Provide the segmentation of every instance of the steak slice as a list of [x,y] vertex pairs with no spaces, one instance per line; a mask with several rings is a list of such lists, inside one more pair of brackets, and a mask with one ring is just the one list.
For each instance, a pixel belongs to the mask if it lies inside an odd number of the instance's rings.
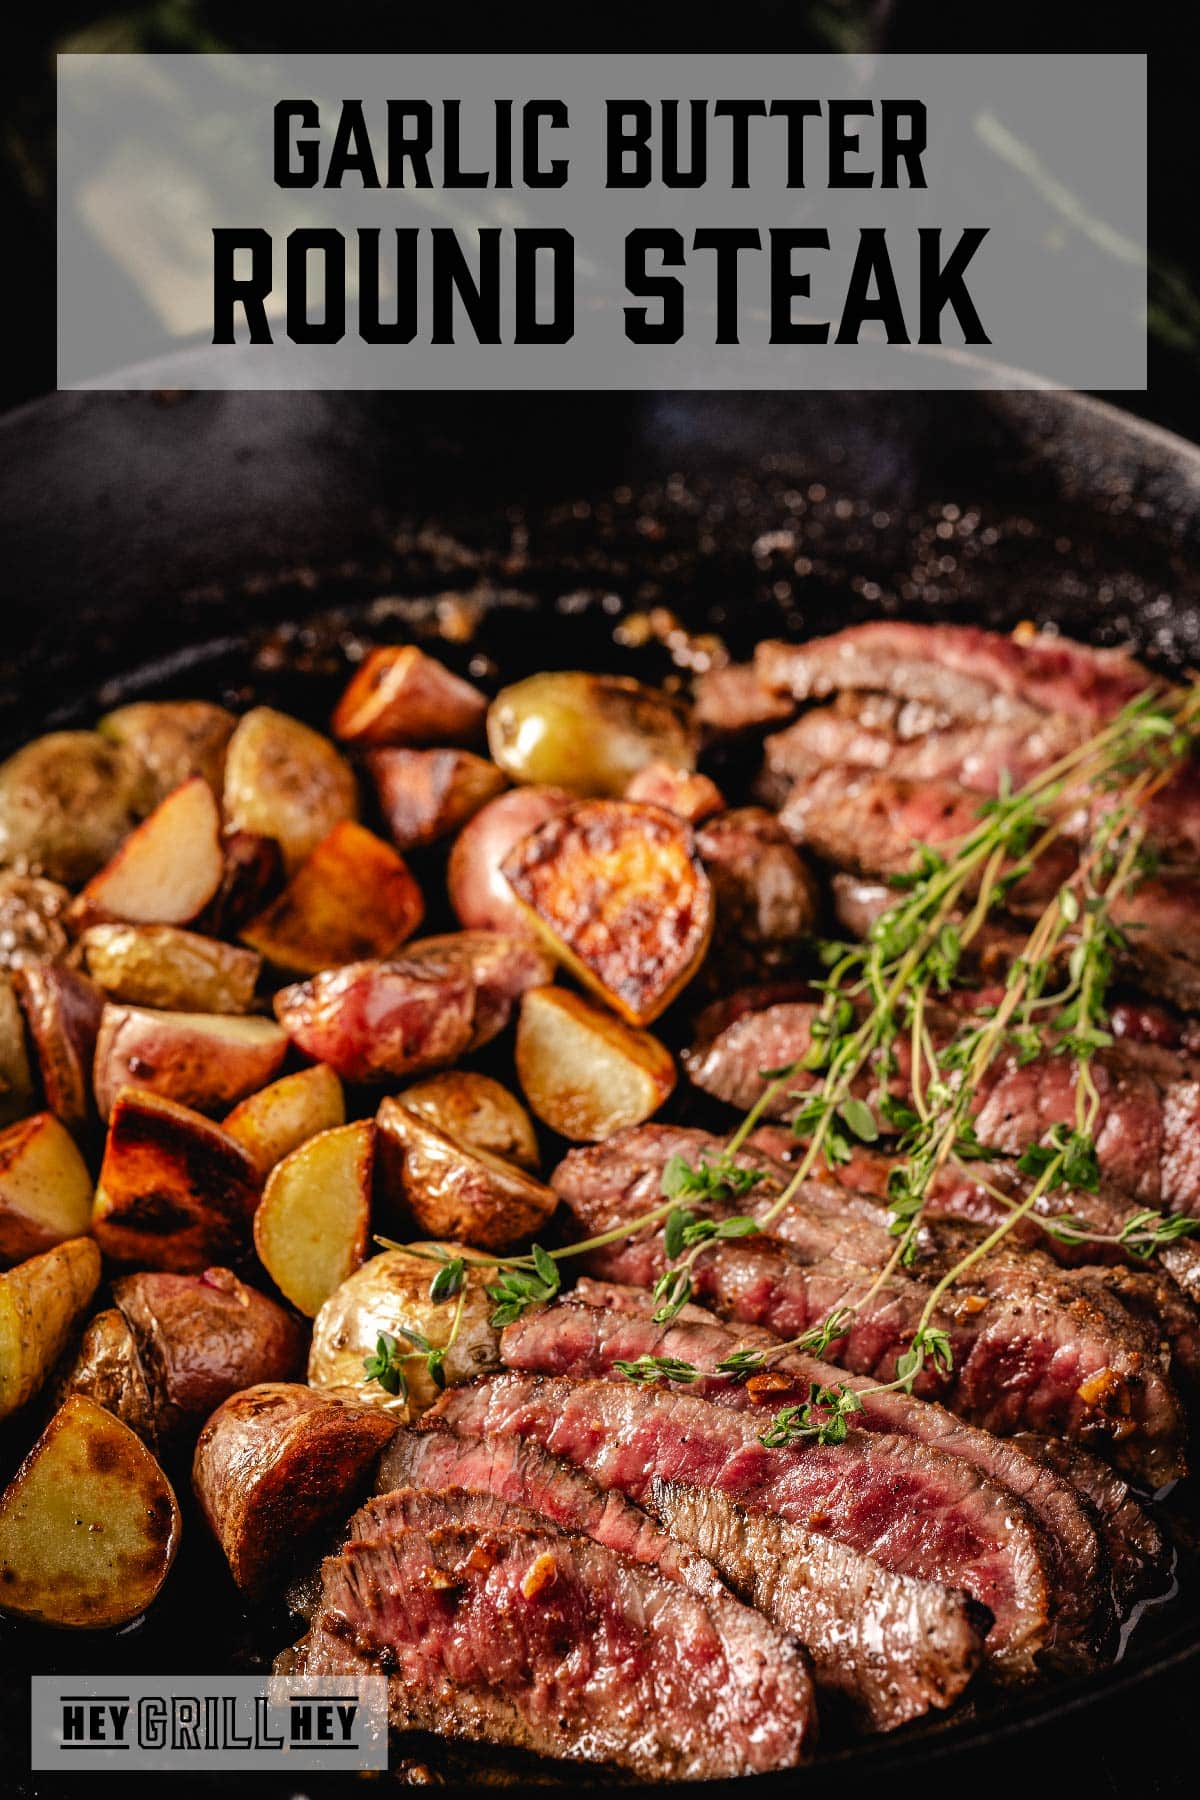
[[718,1490],[654,1481],[651,1504],[668,1529],[715,1563],[738,1594],[795,1637],[809,1650],[818,1687],[845,1700],[858,1726],[886,1732],[930,1711],[953,1705],[979,1666],[990,1615],[965,1593],[884,1570],[879,1564],[767,1511],[740,1506]]
[[[1186,1422],[1153,1336],[1113,1297],[1076,1283],[1043,1258],[993,1255],[939,1308],[933,1321],[949,1336],[955,1364],[947,1374],[925,1365],[917,1387],[975,1424],[1006,1435],[1022,1429],[1052,1431],[1102,1448],[1119,1466],[1153,1486],[1180,1472]],[[889,1382],[926,1308],[925,1285],[899,1273],[882,1277],[880,1256],[893,1246],[879,1226],[849,1220],[844,1248],[826,1255],[833,1225],[798,1201],[772,1228],[795,1236],[797,1244],[762,1235],[708,1246],[691,1268],[694,1297],[740,1323],[762,1325],[789,1340],[819,1325],[840,1307],[851,1313],[845,1333],[827,1347],[828,1359],[856,1373]],[[718,1139],[670,1128],[645,1127],[619,1135],[603,1148],[570,1152],[551,1180],[586,1235],[605,1233],[653,1205],[667,1156],[679,1152],[694,1162]],[[643,1232],[589,1254],[588,1270],[608,1280],[650,1289],[668,1264],[662,1232]],[[735,1207],[741,1212],[765,1211],[772,1196],[756,1188]],[[747,1153],[749,1161],[777,1181],[779,1165],[758,1151]],[[871,1264],[856,1262],[849,1253],[850,1233],[859,1249],[875,1241]],[[711,1203],[709,1216],[730,1215],[734,1207]]]
[[1100,1459],[1077,1447],[1058,1439],[1023,1433],[1015,1442],[1031,1456],[1041,1457],[1048,1466],[1062,1473],[1090,1503],[1106,1540],[1118,1607],[1124,1616],[1141,1599],[1163,1592],[1170,1584],[1172,1556],[1167,1540],[1152,1515],[1138,1501],[1122,1478]]
[[453,1487],[492,1495],[503,1501],[524,1505],[569,1532],[585,1535],[639,1563],[656,1566],[663,1575],[706,1597],[723,1591],[723,1584],[705,1559],[680,1547],[643,1511],[618,1493],[606,1492],[578,1468],[519,1438],[499,1438],[489,1441],[445,1431],[399,1430],[380,1463],[376,1487],[381,1494],[404,1487],[441,1489]]
[[506,1373],[446,1392],[427,1419],[482,1436],[518,1435],[582,1467],[600,1484],[643,1504],[651,1499],[654,1478],[715,1488],[742,1504],[761,1507],[879,1561],[890,1570],[967,1591],[994,1615],[986,1646],[998,1670],[1014,1677],[1030,1673],[1048,1632],[1048,1580],[1045,1541],[1025,1507],[963,1463],[908,1439],[852,1430],[841,1444],[769,1449],[758,1440],[762,1421],[684,1394],[604,1381],[579,1381]]
[[298,1657],[297,1672],[312,1674],[387,1671],[391,1726],[525,1749],[547,1756],[617,1765],[645,1778],[711,1779],[791,1767],[801,1760],[815,1727],[812,1684],[799,1643],[727,1595],[705,1600],[587,1538],[566,1536],[554,1528],[475,1530],[454,1523],[455,1505],[445,1506],[446,1524],[405,1527],[381,1540],[353,1542],[323,1566],[321,1608]]

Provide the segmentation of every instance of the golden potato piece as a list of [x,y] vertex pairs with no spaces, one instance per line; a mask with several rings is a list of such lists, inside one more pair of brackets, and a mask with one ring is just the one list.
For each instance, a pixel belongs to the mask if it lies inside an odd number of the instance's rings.
[[320,1063],[284,1077],[244,1099],[223,1121],[223,1130],[243,1147],[252,1160],[261,1180],[265,1180],[273,1166],[311,1137],[345,1123],[345,1102],[341,1081],[332,1069]]
[[449,748],[421,750],[389,747],[370,752],[367,762],[390,836],[400,850],[423,847],[459,828],[508,785],[505,775],[487,760],[464,750]]
[[514,782],[557,785],[581,796],[619,798],[632,777],[647,764],[658,760],[688,771],[695,766],[696,746],[684,709],[667,695],[630,678],[573,671],[537,674],[502,690],[490,707],[487,720],[488,742],[493,760]]
[[0,972],[0,1126],[22,1118],[31,1110],[35,1102],[33,1076],[28,1054],[23,1017],[11,980],[7,974]]
[[75,1237],[29,1259],[0,1275],[0,1420],[22,1407],[42,1386],[93,1297],[100,1279],[100,1254],[92,1237]]
[[341,820],[358,816],[358,794],[354,773],[329,740],[290,715],[259,706],[241,718],[227,749],[224,790],[224,811],[228,829],[272,838],[279,844],[287,872],[292,872]]
[[287,1035],[274,1021],[255,1016],[176,1012],[108,1003],[103,1009],[95,1052],[94,1079],[96,1101],[103,1119],[108,1117],[118,1090],[130,1086],[147,1090],[202,1112],[220,1112],[276,1078],[287,1051]]
[[56,1384],[56,1400],[59,1405],[72,1394],[82,1395],[116,1416],[154,1452],[157,1447],[157,1402],[143,1369],[132,1329],[120,1310],[114,1306],[95,1315],[84,1330],[74,1360]]
[[254,1219],[254,1241],[259,1258],[282,1293],[305,1315],[313,1318],[329,1295],[361,1264],[365,1255],[371,1206],[376,1131],[371,1121],[359,1121],[319,1133],[284,1158],[271,1172]]
[[71,948],[66,919],[71,903],[70,892],[59,883],[7,870],[0,872],[0,968],[14,969],[30,961],[58,961],[66,956]]
[[645,1122],[661,1107],[675,1086],[676,1072],[670,1051],[650,1034],[627,1025],[573,993],[558,987],[532,989],[523,997],[516,1038],[516,1067],[521,1086],[536,1116],[561,1135],[574,1141],[601,1142],[622,1129]]
[[0,1264],[17,1262],[89,1231],[92,1202],[92,1178],[69,1132],[50,1112],[43,1112],[15,1124],[0,1133]]
[[45,1104],[76,1136],[85,1131],[93,1120],[92,1085],[93,1063],[103,1007],[103,995],[93,982],[62,964],[30,963],[13,973],[13,986],[22,1009],[37,1062]]
[[260,1190],[255,1167],[243,1149],[211,1121],[177,1102],[146,1092],[128,1088],[116,1095],[91,1216],[93,1232],[105,1256],[123,1265],[196,1274],[245,1254]]
[[645,1025],[662,1013],[695,972],[709,944],[713,922],[712,891],[686,824],[664,810],[622,802],[592,800],[550,820],[512,849],[501,870],[549,948],[571,971],[632,1025]]
[[511,848],[548,819],[574,805],[574,797],[561,788],[523,787],[502,794],[487,804],[463,827],[453,844],[447,866],[447,885],[452,908],[465,928],[530,933],[528,919],[499,868]]
[[370,652],[344,692],[332,719],[333,734],[343,741],[365,746],[413,745],[450,745],[470,743],[481,734],[488,703],[479,691],[413,645],[380,647]]
[[479,1072],[463,1070],[433,1075],[405,1089],[399,1097],[408,1111],[416,1113],[465,1146],[480,1149],[536,1172],[540,1159],[536,1133],[526,1110],[513,1094],[499,1082]]
[[[496,1306],[485,1290],[496,1277],[493,1268],[466,1265],[462,1293],[440,1303],[430,1298],[431,1283],[438,1272],[438,1262],[395,1248],[370,1259],[328,1298],[314,1322],[307,1377],[312,1388],[353,1397],[394,1414],[400,1422],[415,1419],[435,1402],[440,1391],[409,1333],[433,1347],[446,1347],[444,1374],[447,1385],[456,1385],[500,1366],[499,1333],[490,1320]],[[375,1354],[381,1333],[395,1338],[401,1353],[411,1346],[417,1352],[403,1362],[406,1391],[393,1394],[367,1375],[364,1363]],[[460,1255],[460,1245],[433,1243],[414,1246],[449,1260]],[[453,1331],[461,1298],[462,1306],[457,1332]]]
[[238,720],[223,706],[200,700],[131,702],[101,717],[96,729],[101,735],[128,748],[138,757],[153,779],[159,801],[192,776],[202,776],[218,797],[222,790],[226,749]]
[[382,840],[353,821],[341,821],[299,866],[287,887],[269,907],[241,929],[241,938],[276,967],[297,974],[314,974],[324,969],[389,954],[415,931],[424,917],[424,903],[420,888],[402,858]]
[[174,1558],[180,1533],[180,1515],[172,1487],[148,1450],[124,1423],[86,1397],[74,1394],[63,1403],[0,1499],[0,1607],[9,1612],[51,1626],[104,1630],[126,1624],[147,1609],[160,1590]]
[[27,744],[0,767],[0,863],[74,887],[89,879],[106,862],[154,801],[153,782],[135,754],[93,732],[55,732]]
[[382,1410],[333,1398],[296,1383],[272,1382],[253,1385],[226,1400],[203,1427],[194,1457],[193,1484],[204,1515],[226,1557],[235,1583],[243,1590],[259,1594],[286,1573],[315,1537],[347,1517],[369,1480],[376,1462],[398,1423]]
[[400,1202],[423,1232],[491,1252],[508,1251],[539,1231],[558,1205],[553,1190],[507,1160],[453,1138],[424,1116],[408,1110],[401,1099],[389,1098],[382,1101],[377,1117],[383,1191],[391,1200]]
[[197,775],[172,792],[121,846],[109,863],[89,882],[70,909],[75,924],[114,918],[128,922],[185,925],[196,919],[217,895],[224,871],[220,813],[211,787]]
[[106,923],[89,927],[79,939],[88,973],[109,998],[138,1006],[172,1010],[233,1014],[245,1012],[252,1005],[262,959],[252,951],[173,926]]

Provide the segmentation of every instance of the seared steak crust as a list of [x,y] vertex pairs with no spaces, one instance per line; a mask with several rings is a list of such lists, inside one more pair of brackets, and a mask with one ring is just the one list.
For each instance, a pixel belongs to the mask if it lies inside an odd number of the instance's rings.
[[884,1570],[878,1563],[761,1509],[741,1507],[717,1490],[655,1481],[651,1504],[668,1529],[713,1561],[737,1592],[781,1627],[794,1633],[810,1652],[818,1687],[847,1701],[857,1724],[881,1732],[954,1703],[980,1664],[990,1615],[966,1594]]
[[1136,1499],[1126,1482],[1104,1462],[1078,1447],[1058,1439],[1023,1433],[1015,1442],[1030,1456],[1042,1458],[1046,1465],[1062,1473],[1090,1503],[1106,1541],[1118,1607],[1126,1615],[1137,1601],[1165,1590],[1170,1581],[1171,1553],[1163,1534],[1150,1512]]
[[[704,1600],[587,1538],[566,1536],[552,1527],[475,1530],[453,1523],[459,1505],[452,1501],[442,1509],[448,1523],[406,1526],[383,1538],[352,1542],[324,1565],[321,1607],[298,1659],[302,1673],[343,1673],[367,1668],[387,1671],[392,1726],[523,1748],[548,1756],[614,1764],[645,1778],[710,1779],[795,1766],[814,1728],[812,1685],[800,1646],[759,1614],[725,1595]],[[436,1516],[435,1496],[423,1496],[420,1513]]]
[[687,1395],[604,1381],[575,1381],[509,1373],[446,1392],[428,1419],[483,1436],[516,1434],[584,1468],[604,1488],[618,1490],[639,1503],[650,1501],[654,1478],[716,1488],[740,1503],[762,1507],[880,1561],[887,1569],[968,1591],[994,1614],[987,1647],[998,1669],[1015,1676],[1029,1673],[1048,1632],[1047,1550],[1041,1533],[1023,1503],[989,1484],[969,1465],[899,1437],[852,1431],[843,1444],[768,1450],[759,1440],[762,1421]]

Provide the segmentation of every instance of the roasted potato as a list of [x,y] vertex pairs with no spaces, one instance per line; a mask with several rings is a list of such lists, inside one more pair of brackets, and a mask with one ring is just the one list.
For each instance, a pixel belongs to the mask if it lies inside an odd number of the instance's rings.
[[287,1574],[299,1555],[329,1527],[346,1518],[367,1485],[377,1459],[396,1428],[396,1421],[380,1410],[330,1397],[294,1383],[273,1382],[255,1385],[225,1400],[201,1431],[193,1466],[193,1486],[205,1517],[223,1551],[237,1587],[257,1595]]
[[100,990],[86,977],[64,965],[33,962],[16,971],[12,978],[34,1050],[46,1105],[76,1136],[85,1131],[92,1120],[92,1071],[104,1001]]
[[451,1071],[429,1077],[405,1089],[399,1097],[406,1109],[423,1117],[446,1134],[467,1147],[482,1150],[536,1172],[540,1159],[536,1135],[527,1111],[509,1090],[487,1075],[472,1071]]
[[[485,1290],[495,1275],[490,1267],[466,1266],[461,1296],[441,1303],[429,1298],[438,1263],[396,1248],[371,1258],[326,1301],[314,1323],[307,1377],[312,1388],[350,1396],[392,1412],[403,1422],[416,1418],[433,1404],[440,1391],[419,1351],[404,1360],[405,1390],[394,1395],[368,1376],[363,1364],[376,1353],[381,1333],[395,1338],[403,1355],[415,1335],[432,1347],[447,1347],[444,1364],[445,1381],[452,1386],[500,1366],[499,1333],[490,1321],[495,1306]],[[450,1259],[461,1254],[457,1244],[426,1244],[415,1246]],[[462,1311],[454,1341],[449,1345],[461,1297]]]
[[66,1241],[0,1274],[0,1420],[22,1407],[43,1385],[93,1297],[100,1279],[100,1254],[93,1238],[80,1236]]
[[157,1463],[135,1434],[115,1416],[82,1395],[72,1395],[60,1407],[0,1498],[0,1607],[9,1612],[51,1626],[91,1629],[113,1628],[128,1623],[147,1608],[160,1590],[174,1558],[180,1532],[180,1515],[173,1490]]
[[403,955],[388,962],[362,962],[318,974],[307,981],[282,989],[275,997],[276,1014],[288,1036],[307,1056],[331,1066],[347,1082],[373,1082],[415,1074],[451,1063],[471,1045],[475,1028],[476,992],[472,971],[461,957],[432,958]]
[[413,645],[380,647],[370,652],[342,695],[331,724],[335,736],[343,741],[365,746],[469,745],[481,735],[487,708],[486,699],[479,691]]
[[274,839],[253,832],[228,830],[222,839],[223,872],[220,889],[195,928],[218,937],[233,937],[249,919],[258,915],[282,887],[284,878],[282,852]]
[[516,783],[557,785],[579,796],[620,798],[634,774],[648,763],[659,761],[690,771],[695,765],[696,745],[683,708],[665,694],[629,678],[577,672],[553,672],[534,675],[502,690],[488,710],[487,737],[493,761]]
[[552,981],[555,970],[554,958],[526,933],[466,930],[414,941],[407,946],[406,957],[440,966],[450,959],[468,969],[475,987],[475,1007],[472,1036],[468,1048],[477,1050],[498,1035],[509,1022],[514,1004],[527,988]]
[[58,961],[66,955],[71,945],[65,921],[71,898],[69,892],[56,882],[7,870],[0,872],[0,969],[14,969],[31,960]]
[[391,748],[372,751],[366,760],[390,836],[400,851],[423,847],[460,828],[508,785],[505,775],[489,761],[464,750],[450,748],[422,750]]
[[392,1203],[399,1201],[422,1232],[491,1252],[508,1251],[537,1233],[554,1211],[558,1200],[553,1190],[511,1162],[448,1135],[427,1117],[409,1110],[399,1098],[384,1099],[377,1115],[382,1189]]
[[509,852],[501,869],[547,946],[576,975],[632,1025],[645,1025],[661,1014],[695,972],[708,947],[714,921],[711,884],[696,855],[692,832],[682,821],[660,809],[613,801],[590,801],[548,821]]
[[173,926],[108,923],[89,927],[79,940],[88,974],[110,999],[144,1007],[223,1014],[243,1013],[252,1005],[262,959],[252,951]]
[[222,706],[201,700],[131,702],[105,715],[97,724],[98,733],[130,750],[150,773],[159,801],[192,776],[202,776],[218,797],[222,791],[226,748],[237,722],[235,716]]
[[153,784],[145,768],[132,752],[93,732],[56,732],[27,744],[0,767],[0,863],[74,887],[89,879],[109,859],[143,814],[154,804]]
[[200,1273],[209,1267],[236,1259],[247,1250],[260,1189],[255,1167],[243,1149],[207,1118],[169,1099],[144,1091],[126,1089],[116,1095],[92,1212],[92,1230],[104,1254],[116,1263],[181,1273]]
[[649,1119],[669,1097],[677,1079],[673,1059],[666,1047],[650,1034],[626,1024],[572,992],[556,987],[533,988],[522,999],[516,1039],[516,1067],[521,1086],[536,1116],[562,1136],[575,1141],[602,1142],[616,1132]]
[[108,1003],[103,1009],[95,1050],[94,1079],[96,1101],[102,1117],[107,1119],[119,1089],[138,1087],[203,1112],[221,1112],[276,1077],[287,1052],[287,1034],[271,1020],[255,1016],[175,1012]]
[[642,766],[630,781],[623,796],[628,801],[662,807],[694,825],[724,809],[725,800],[716,784],[707,775],[679,768],[662,761],[655,761]]
[[758,806],[730,810],[706,822],[696,834],[696,848],[713,887],[715,914],[712,959],[717,980],[723,986],[792,964],[820,916],[820,895],[816,878],[773,814]]
[[242,928],[241,939],[278,968],[297,974],[314,974],[323,969],[389,954],[417,929],[425,915],[421,890],[401,857],[382,840],[353,821],[341,821],[299,866],[286,888],[268,908]]
[[84,1329],[74,1358],[56,1383],[56,1402],[59,1406],[71,1394],[80,1394],[116,1416],[154,1452],[158,1447],[157,1404],[142,1365],[133,1331],[123,1313],[114,1306],[95,1315]]
[[43,1112],[14,1124],[0,1134],[0,1266],[34,1256],[68,1239],[79,1237],[89,1230],[92,1202],[92,1178],[69,1132],[50,1112]]
[[508,792],[489,802],[460,832],[451,850],[447,868],[447,885],[451,904],[462,925],[467,928],[530,932],[528,921],[499,868],[513,846],[550,818],[574,805],[574,797],[561,788],[525,787]]
[[223,1121],[223,1130],[246,1150],[262,1181],[281,1159],[317,1133],[345,1124],[345,1102],[341,1082],[329,1066],[319,1063],[286,1076],[246,1098]]
[[11,980],[7,974],[0,972],[0,1127],[27,1115],[34,1106],[34,1082],[28,1054],[23,1016]]
[[197,919],[211,903],[220,888],[224,870],[220,812],[211,788],[203,778],[195,775],[167,796],[122,844],[108,864],[91,879],[71,907],[72,922],[77,926],[108,919],[137,923],[185,925]]
[[224,813],[229,830],[256,833],[278,842],[287,872],[291,874],[341,820],[358,816],[358,793],[353,772],[328,739],[293,717],[266,707],[257,707],[241,718],[227,748],[224,787]]
[[362,1263],[365,1254],[371,1206],[375,1150],[375,1128],[370,1121],[359,1121],[321,1132],[290,1153],[272,1170],[254,1218],[254,1242],[260,1260],[281,1292],[305,1315],[313,1318],[329,1295]]

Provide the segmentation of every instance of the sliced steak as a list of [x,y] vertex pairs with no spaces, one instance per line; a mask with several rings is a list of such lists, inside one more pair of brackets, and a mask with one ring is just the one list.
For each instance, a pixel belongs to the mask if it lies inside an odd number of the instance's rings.
[[1102,1460],[1059,1439],[1024,1434],[1015,1441],[1031,1456],[1037,1456],[1068,1479],[1090,1504],[1105,1537],[1118,1605],[1123,1616],[1143,1598],[1163,1592],[1170,1583],[1172,1558],[1169,1546],[1155,1519],[1135,1497],[1126,1482]]
[[814,874],[773,814],[760,807],[743,807],[724,811],[696,828],[696,849],[712,884],[715,910],[714,940],[710,956],[723,985],[794,963],[806,936],[813,930],[820,912],[820,894]]
[[816,1723],[811,1681],[800,1645],[755,1611],[724,1595],[706,1601],[587,1538],[565,1536],[552,1527],[479,1531],[448,1522],[436,1528],[413,1525],[379,1541],[354,1542],[324,1565],[321,1607],[298,1657],[297,1673],[387,1672],[391,1726],[531,1750],[542,1755],[617,1765],[645,1778],[714,1779],[795,1766],[804,1753]]
[[1048,1633],[1048,1555],[1042,1535],[1025,1507],[965,1463],[911,1440],[853,1430],[842,1444],[768,1449],[758,1440],[763,1421],[688,1395],[605,1381],[576,1381],[509,1373],[446,1392],[428,1418],[482,1436],[516,1434],[582,1467],[601,1485],[641,1503],[650,1501],[654,1478],[717,1489],[740,1503],[763,1508],[880,1561],[887,1569],[969,1592],[994,1614],[987,1649],[999,1668],[1012,1675],[1029,1673]]
[[885,1570],[876,1562],[766,1511],[740,1506],[719,1490],[655,1481],[651,1504],[668,1529],[716,1564],[736,1592],[804,1644],[811,1654],[817,1686],[846,1700],[858,1725],[887,1732],[925,1713],[953,1705],[980,1664],[991,1615],[965,1593]]
[[722,1592],[722,1582],[705,1559],[680,1547],[643,1511],[618,1493],[606,1492],[578,1468],[548,1454],[537,1445],[509,1437],[489,1441],[449,1432],[400,1430],[393,1439],[380,1465],[375,1489],[381,1493],[405,1487],[441,1489],[453,1487],[492,1495],[503,1501],[526,1506],[569,1532],[585,1535],[639,1563],[656,1566],[662,1574],[704,1596]]
[[770,1354],[781,1341],[760,1328],[728,1326],[694,1308],[696,1316],[663,1325],[653,1323],[654,1300],[643,1290],[603,1288],[601,1306],[587,1304],[588,1293],[603,1285],[586,1282],[583,1294],[509,1325],[501,1336],[501,1356],[507,1367],[535,1373],[624,1380],[614,1365],[647,1356],[674,1358],[703,1373],[685,1391],[741,1411],[775,1409],[807,1399],[811,1388],[842,1384],[860,1395],[863,1408],[854,1421],[865,1429],[911,1437],[949,1455],[958,1456],[1026,1504],[1045,1533],[1052,1557],[1054,1631],[1048,1645],[1057,1663],[1092,1662],[1112,1646],[1114,1626],[1106,1555],[1095,1524],[1069,1482],[1007,1441],[962,1422],[940,1406],[899,1392],[872,1392],[872,1382],[793,1350],[782,1349],[747,1383],[716,1375],[719,1364],[735,1350],[756,1347]]
[[692,718],[707,737],[726,737],[761,729],[788,719],[796,708],[790,699],[770,692],[763,686],[754,664],[729,666],[702,672],[694,682]]

